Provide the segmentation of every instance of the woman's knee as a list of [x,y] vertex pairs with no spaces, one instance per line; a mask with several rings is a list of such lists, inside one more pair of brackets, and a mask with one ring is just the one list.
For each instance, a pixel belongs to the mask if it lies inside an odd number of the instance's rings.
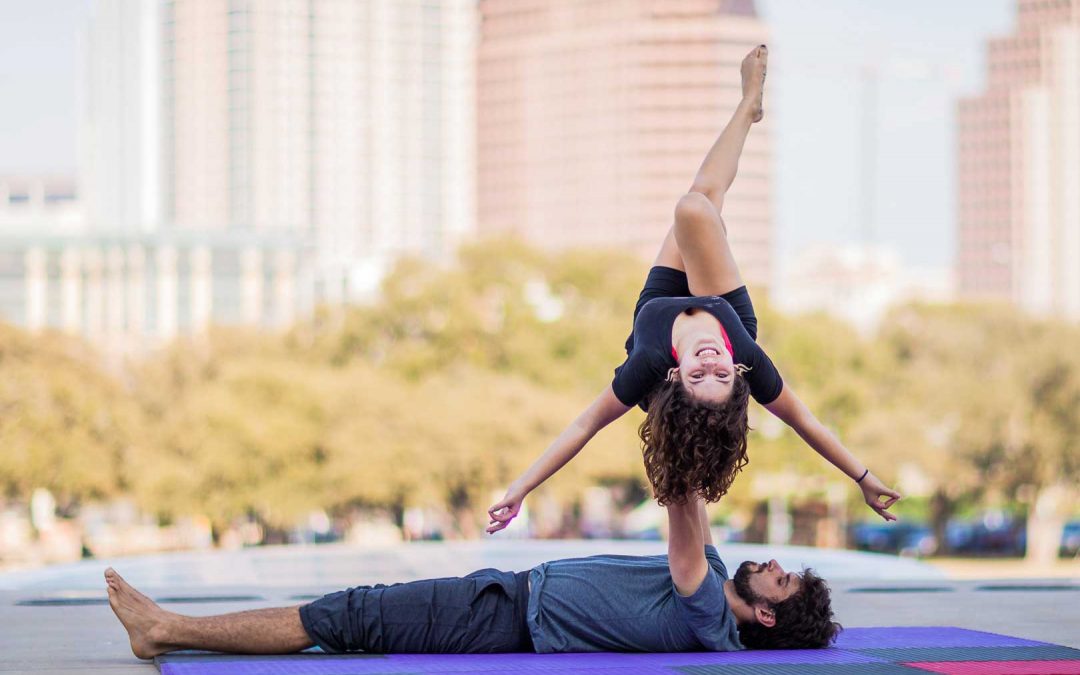
[[724,232],[724,228],[714,205],[704,194],[697,192],[688,192],[678,199],[675,209],[675,222],[676,234],[688,234],[699,231],[705,228],[710,228]]

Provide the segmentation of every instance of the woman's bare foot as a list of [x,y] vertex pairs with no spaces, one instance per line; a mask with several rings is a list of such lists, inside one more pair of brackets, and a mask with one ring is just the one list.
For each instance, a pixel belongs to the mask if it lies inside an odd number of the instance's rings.
[[143,659],[149,659],[166,652],[175,650],[176,646],[165,642],[167,624],[173,615],[162,609],[149,598],[130,586],[112,567],[105,570],[105,576],[110,606],[127,631],[134,656]]
[[753,49],[742,61],[741,70],[743,97],[744,102],[749,102],[752,122],[759,122],[763,117],[763,92],[767,68],[768,50],[764,44]]

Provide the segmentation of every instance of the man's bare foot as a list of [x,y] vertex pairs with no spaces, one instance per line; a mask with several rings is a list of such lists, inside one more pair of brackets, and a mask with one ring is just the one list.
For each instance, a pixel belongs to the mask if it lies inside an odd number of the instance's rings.
[[130,586],[112,567],[105,570],[105,576],[110,606],[127,631],[134,656],[143,659],[151,659],[158,655],[176,649],[176,645],[170,645],[163,641],[167,623],[172,615],[161,608],[149,598]]
[[767,68],[768,50],[764,44],[753,49],[743,60],[741,66],[741,71],[743,95],[743,100],[750,104],[751,118],[752,122],[759,122],[763,117],[763,92]]

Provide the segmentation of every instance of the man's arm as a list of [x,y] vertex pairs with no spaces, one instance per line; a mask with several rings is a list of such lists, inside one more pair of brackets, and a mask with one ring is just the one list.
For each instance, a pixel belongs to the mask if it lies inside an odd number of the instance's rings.
[[705,539],[702,531],[704,508],[704,504],[699,496],[691,495],[682,503],[669,503],[666,507],[668,515],[669,529],[668,555],[670,572],[677,591],[680,595],[687,596],[693,595],[697,591],[708,572],[708,565],[704,552]]
[[703,545],[712,545],[714,544],[711,533],[708,514],[705,507],[705,503],[703,499],[699,498],[697,500],[699,519],[703,540]]

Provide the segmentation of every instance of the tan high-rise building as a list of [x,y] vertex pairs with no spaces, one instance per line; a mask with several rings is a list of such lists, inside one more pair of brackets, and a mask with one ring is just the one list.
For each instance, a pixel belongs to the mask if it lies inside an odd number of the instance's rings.
[[[751,48],[767,41],[767,29],[757,16],[753,0],[480,0],[481,21],[478,72],[478,224],[482,233],[513,233],[550,247],[591,246],[627,247],[646,256],[653,256],[672,221],[675,202],[689,187],[701,161],[741,98],[739,63]],[[753,129],[723,213],[740,266],[748,281],[767,285],[771,276],[771,148],[768,98],[766,119]]]
[[986,92],[958,103],[958,240],[957,267],[960,292],[968,297],[1008,300],[1031,311],[1080,319],[1080,0],[1019,0],[1017,28],[1012,35],[993,39],[989,44]]

